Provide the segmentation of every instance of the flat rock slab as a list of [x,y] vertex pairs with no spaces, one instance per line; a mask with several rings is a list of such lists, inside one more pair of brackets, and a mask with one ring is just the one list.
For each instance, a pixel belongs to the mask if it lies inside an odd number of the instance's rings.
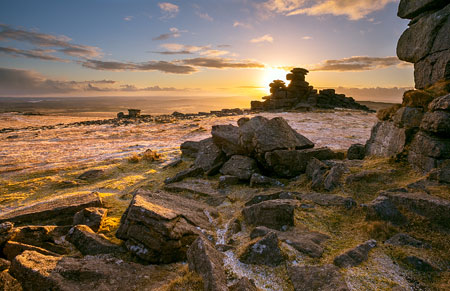
[[310,266],[307,265],[303,266],[292,266],[288,267],[288,273],[295,290],[306,290],[317,291],[322,290],[345,291],[349,290],[349,289],[343,277],[338,268],[332,265],[314,266]]
[[153,285],[156,280],[162,281],[160,270],[164,267],[154,266],[145,266],[140,264],[125,262],[116,258],[103,255],[102,257],[88,256],[81,259],[66,257],[58,257],[48,256],[32,251],[26,251],[14,259],[11,265],[10,272],[22,285],[25,290],[41,291],[46,290],[78,290],[82,291],[89,290],[153,290],[157,288]]
[[120,239],[125,240],[125,245],[129,250],[140,258],[149,262],[156,263],[169,263],[186,259],[186,252],[192,242],[201,234],[210,230],[212,226],[210,220],[211,216],[217,215],[214,209],[202,202],[161,191],[157,192],[146,191],[141,189],[136,192],[129,206],[122,217],[120,226],[115,235]]
[[341,206],[350,209],[357,205],[353,198],[340,196],[339,195],[320,193],[300,193],[296,195],[300,200],[304,200],[311,201],[318,205],[323,206]]
[[172,192],[188,192],[204,196],[220,196],[221,194],[216,188],[211,181],[200,179],[193,180],[188,181],[172,183],[164,186],[164,190]]
[[432,222],[439,224],[445,227],[450,228],[450,201],[442,198],[437,197],[422,193],[415,193],[393,192],[383,192],[382,195],[388,197],[397,207],[401,208],[405,208],[411,211],[427,218]]
[[93,232],[94,231],[85,225],[77,225],[70,229],[66,237],[67,240],[75,245],[80,252],[84,255],[91,255],[113,253],[121,253],[121,247],[110,242],[104,237]]
[[257,226],[265,226],[274,229],[279,230],[286,229],[290,226],[294,226],[294,211],[298,205],[298,203],[296,200],[286,199],[279,199],[277,200],[270,200],[261,202],[245,208],[242,211],[243,216],[246,223]]
[[102,202],[98,193],[93,192],[93,193],[59,196],[55,198],[39,202],[26,206],[20,207],[4,213],[0,214],[0,223],[2,222],[9,221],[17,223],[33,222],[35,223],[41,220],[51,219],[60,224],[71,224],[74,214],[83,209],[89,207],[102,207]]

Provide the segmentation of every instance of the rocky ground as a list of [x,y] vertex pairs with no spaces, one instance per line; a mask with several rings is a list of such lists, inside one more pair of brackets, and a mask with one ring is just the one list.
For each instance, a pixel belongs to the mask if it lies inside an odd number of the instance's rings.
[[[182,157],[176,149],[171,153],[141,149],[112,160],[105,159],[72,167],[37,171],[10,172],[2,185],[2,205],[7,207],[0,213],[1,285],[5,290],[78,290],[89,288],[104,290],[301,290],[444,290],[449,288],[449,232],[450,185],[438,181],[432,174],[424,175],[414,171],[404,159],[365,157],[364,145],[349,145],[367,140],[371,124],[367,125],[366,115],[353,111],[335,112],[327,127],[323,113],[284,114],[288,122],[276,116],[216,119],[199,134],[173,138],[172,142],[194,139],[181,145]],[[344,136],[325,137],[323,133],[339,129],[355,137]],[[340,129],[339,123],[354,119],[354,128]],[[354,140],[358,129],[358,119],[365,134]],[[166,125],[185,130],[186,123]],[[63,140],[63,131],[54,129]],[[120,127],[124,133],[134,128]]]

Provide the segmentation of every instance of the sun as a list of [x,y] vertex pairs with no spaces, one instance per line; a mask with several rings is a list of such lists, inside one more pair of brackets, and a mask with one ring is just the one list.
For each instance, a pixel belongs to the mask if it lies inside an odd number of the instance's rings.
[[282,69],[274,67],[270,67],[272,68],[265,69],[264,75],[263,75],[261,87],[263,87],[265,92],[269,94],[270,93],[270,89],[269,84],[274,80],[281,80],[287,83],[286,76],[287,73],[288,75],[288,72]]

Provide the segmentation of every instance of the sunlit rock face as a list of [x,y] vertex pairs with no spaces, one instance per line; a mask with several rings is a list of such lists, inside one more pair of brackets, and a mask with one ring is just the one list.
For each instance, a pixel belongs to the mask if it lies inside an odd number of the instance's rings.
[[308,111],[314,108],[324,108],[328,109],[337,108],[348,108],[369,111],[369,108],[356,102],[353,98],[347,97],[343,94],[336,94],[334,89],[325,89],[318,92],[314,87],[309,85],[310,84],[304,80],[309,71],[302,68],[293,68],[290,73],[286,75],[286,79],[290,81],[288,87],[282,80],[275,80],[269,84],[271,95],[263,97],[264,102],[256,101],[251,101],[251,108],[254,110],[266,110],[289,109],[304,111]]
[[424,1],[402,0],[399,5],[398,17],[412,19],[408,29],[404,32],[399,40],[397,48],[397,55],[402,60],[414,63],[415,86],[418,90],[406,91],[403,98],[402,106],[385,110],[385,114],[381,113],[376,115],[384,117],[372,130],[371,138],[366,144],[366,154],[388,157],[393,156],[406,157],[410,164],[416,169],[423,172],[428,172],[435,168],[448,168],[450,164],[450,111],[449,107],[450,99],[450,7],[449,1],[431,0]]

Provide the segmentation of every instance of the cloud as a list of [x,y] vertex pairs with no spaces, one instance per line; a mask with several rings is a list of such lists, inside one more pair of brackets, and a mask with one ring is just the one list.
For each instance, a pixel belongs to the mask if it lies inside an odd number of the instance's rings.
[[305,40],[310,40],[313,38],[310,36],[303,36],[302,39]]
[[269,34],[265,34],[267,35],[264,35],[260,37],[251,39],[250,42],[254,43],[258,43],[265,42],[273,43],[273,37]]
[[405,66],[404,62],[393,56],[391,57],[379,57],[357,56],[352,56],[352,57],[335,60],[326,60],[319,64],[311,66],[310,71],[363,71],[379,69],[385,68],[393,66],[398,66],[403,67]]
[[158,5],[161,10],[163,15],[162,18],[164,19],[168,19],[173,18],[178,14],[179,10],[179,6],[176,5],[168,2],[160,2],[162,3],[158,3]]
[[133,16],[127,16],[122,19],[125,21],[130,21],[135,17]]
[[252,28],[251,24],[247,23],[240,22],[238,21],[234,21],[233,26],[234,27],[241,27],[249,29]]
[[176,38],[181,36],[180,32],[184,32],[186,31],[181,31],[174,27],[169,29],[170,31],[170,33],[168,33],[162,34],[152,39],[155,40],[166,40],[170,38]]
[[389,3],[397,2],[399,0],[319,0],[315,1],[301,0],[269,0],[259,5],[262,7],[269,13],[277,13],[289,16],[301,14],[312,15],[325,15],[329,14],[338,16],[343,15],[347,16],[350,20],[357,20],[361,19],[375,11],[381,10]]
[[228,48],[232,46],[233,45],[227,44],[221,44],[216,46],[219,48]]
[[97,70],[118,71],[158,71],[166,73],[181,74],[188,74],[193,73],[197,71],[197,69],[191,66],[177,64],[173,62],[161,61],[151,61],[138,63],[126,62],[105,61],[95,60],[85,60],[87,61],[81,62],[82,66],[88,68]]
[[126,84],[120,84],[114,80],[70,81],[49,79],[36,72],[29,70],[2,68],[0,66],[0,94],[7,96],[36,95],[49,94],[55,94],[77,92],[120,92],[124,91],[128,92],[147,91],[184,91],[188,89],[179,89],[172,87],[149,86],[147,87],[139,88],[134,85]]
[[211,23],[214,19],[209,15],[206,12],[204,13],[197,11],[196,10],[196,15],[200,16],[199,17],[208,21],[211,21]]
[[4,24],[0,24],[1,31],[0,32],[0,40],[6,41],[9,40],[13,40],[20,41],[32,44],[41,47],[51,47],[55,49],[55,52],[60,52],[70,56],[85,58],[90,58],[100,56],[101,52],[100,48],[92,46],[82,45],[70,43],[71,39],[66,36],[56,36],[48,34],[39,33],[34,31],[29,31],[21,29],[14,29],[9,26]]
[[198,46],[186,45],[174,43],[165,43],[167,44],[163,44],[160,46],[164,48],[168,51],[157,51],[153,52],[156,53],[166,55],[188,54],[192,54],[197,53],[200,55],[209,56],[222,56],[230,53],[228,51],[224,50],[211,49],[211,45],[202,46]]
[[68,62],[70,61],[60,58],[50,55],[48,54],[56,51],[54,50],[49,49],[45,50],[39,49],[28,50],[24,50],[15,48],[7,47],[0,47],[0,53],[6,54],[10,55],[14,57],[20,57],[20,56],[29,58],[45,60],[49,61]]
[[265,67],[264,64],[255,61],[247,60],[237,61],[232,59],[226,58],[198,57],[200,58],[196,58],[181,60],[180,62],[185,63],[183,64],[199,67],[214,68],[218,69],[231,68],[261,68]]

